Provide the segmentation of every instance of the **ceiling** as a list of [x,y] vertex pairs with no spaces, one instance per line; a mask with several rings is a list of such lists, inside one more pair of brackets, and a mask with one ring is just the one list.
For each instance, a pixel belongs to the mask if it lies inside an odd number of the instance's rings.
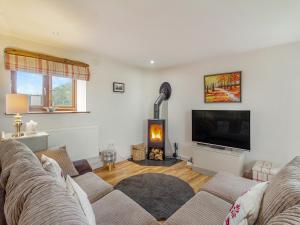
[[[146,0],[14,0],[0,0],[0,33],[45,43],[51,45],[68,47],[108,56],[132,65],[149,68],[164,68],[214,57],[228,55],[300,40],[300,0],[294,0]],[[154,60],[155,64],[150,64],[150,60]]]

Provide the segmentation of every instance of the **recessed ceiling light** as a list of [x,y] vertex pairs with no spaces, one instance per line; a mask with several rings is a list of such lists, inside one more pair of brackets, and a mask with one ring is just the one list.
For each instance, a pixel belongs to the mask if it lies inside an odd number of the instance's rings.
[[60,32],[56,31],[57,32],[53,31],[52,34],[52,35],[57,37],[60,36]]
[[150,64],[154,64],[156,62],[154,60],[150,60]]

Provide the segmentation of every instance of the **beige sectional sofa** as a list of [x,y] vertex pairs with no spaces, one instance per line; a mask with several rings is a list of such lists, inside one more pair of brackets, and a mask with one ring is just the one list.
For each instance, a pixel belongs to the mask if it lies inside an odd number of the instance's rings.
[[[33,152],[24,145],[18,142],[12,141],[8,141],[0,144],[0,163],[1,167],[0,186],[0,200],[2,200],[0,206],[4,211],[0,212],[0,225],[4,224],[4,213],[7,225],[89,225],[79,205],[73,197],[62,187],[56,183],[55,179],[46,172],[42,167],[40,162]],[[126,195],[119,191],[113,191],[113,187],[93,173],[87,173],[73,179],[82,187],[87,194],[94,210],[97,225],[157,225],[159,224],[154,217]]]
[[[0,164],[1,168],[0,185],[0,201],[6,204],[0,204],[0,225],[4,224],[4,212],[8,225],[48,225],[52,224],[75,225],[88,224],[82,211],[74,198],[67,193],[65,189],[56,184],[55,180],[44,170],[36,156],[25,145],[12,141],[0,144]],[[257,183],[256,182],[223,172],[218,174],[202,187],[201,191],[198,193],[178,210],[163,224],[167,225],[222,225],[225,218],[231,206],[240,195]],[[126,195],[119,191],[113,191],[113,187],[93,173],[88,173],[74,178],[86,193],[94,209],[97,225],[159,225],[154,217]],[[283,225],[288,224],[293,225],[300,224],[300,157],[296,157],[293,161],[286,166],[270,183],[263,199],[259,216],[256,225]]]
[[[202,187],[201,191],[197,194],[177,211],[166,221],[165,225],[222,225],[226,216],[228,213],[231,206],[236,200],[241,195],[251,187],[257,183],[254,181],[235,176],[229,173],[221,172],[216,175],[207,183]],[[288,164],[274,177],[268,186],[263,198],[258,218],[255,224],[258,225],[300,225],[300,157],[297,157]]]

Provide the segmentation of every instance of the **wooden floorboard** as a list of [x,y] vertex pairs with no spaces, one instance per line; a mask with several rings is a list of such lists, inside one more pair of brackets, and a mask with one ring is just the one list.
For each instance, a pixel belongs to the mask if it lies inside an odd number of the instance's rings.
[[130,161],[124,161],[117,163],[115,167],[110,173],[107,168],[100,168],[94,171],[96,174],[106,181],[114,186],[119,182],[124,179],[134,175],[142,174],[147,173],[161,173],[174,176],[180,178],[186,182],[192,187],[195,192],[199,191],[200,187],[210,179],[210,177],[196,172],[192,171],[191,167],[187,166],[185,161],[181,162],[169,167],[155,166],[142,166]]

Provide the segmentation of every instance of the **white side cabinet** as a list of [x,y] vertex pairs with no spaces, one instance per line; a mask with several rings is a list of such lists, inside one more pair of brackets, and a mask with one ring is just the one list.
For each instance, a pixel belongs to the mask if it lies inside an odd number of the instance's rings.
[[193,170],[195,171],[210,175],[212,175],[220,171],[226,171],[238,176],[243,176],[243,170],[245,158],[245,152],[238,150],[221,150],[212,148],[208,146],[205,146],[194,144],[192,146]]
[[14,134],[10,133],[6,133],[2,139],[3,140],[7,140],[11,139],[16,140],[23,143],[29,147],[33,152],[37,151],[44,150],[48,149],[48,140],[49,134],[45,132],[39,132],[35,134],[30,134],[30,135],[25,133],[24,136],[20,137],[15,137],[11,136]]

